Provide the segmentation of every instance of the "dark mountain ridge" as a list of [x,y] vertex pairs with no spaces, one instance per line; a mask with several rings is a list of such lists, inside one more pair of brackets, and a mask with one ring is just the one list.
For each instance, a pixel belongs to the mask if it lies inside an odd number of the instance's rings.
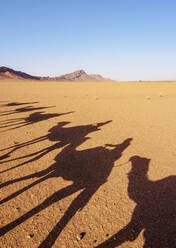
[[50,81],[66,82],[73,81],[85,81],[89,82],[94,81],[113,81],[110,79],[108,79],[96,74],[97,75],[92,74],[92,75],[87,74],[84,70],[78,70],[74,72],[66,74],[56,77],[47,77],[33,76],[23,72],[14,70],[10,68],[2,66],[1,68],[0,66],[0,79],[8,79],[15,80],[13,79],[20,80],[31,80]]
[[40,80],[40,77],[30,75],[26,73],[19,71],[14,70],[10,68],[2,66],[1,68],[0,66],[0,76],[5,78],[14,79],[25,79]]

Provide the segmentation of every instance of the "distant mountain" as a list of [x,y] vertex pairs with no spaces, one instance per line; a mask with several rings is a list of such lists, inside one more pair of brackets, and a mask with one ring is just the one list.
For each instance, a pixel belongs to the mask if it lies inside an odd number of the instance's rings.
[[[112,81],[111,79],[107,79],[99,75],[92,75],[94,74],[90,75],[88,74],[83,70],[77,70],[77,71],[67,74],[62,75],[58,77],[50,78],[49,79],[49,80],[62,81],[71,81],[76,82],[80,81],[85,82],[85,81],[89,82],[96,81]],[[44,80],[47,78],[43,78]]]
[[63,75],[61,75],[61,76],[57,78],[57,80],[66,81],[88,81],[92,79],[84,70],[77,70],[77,71]]
[[4,67],[0,67],[0,79],[25,79],[36,80],[40,80],[40,77],[32,76],[26,73],[20,71],[16,71],[10,68],[6,67],[2,66]]
[[26,73],[20,71],[16,71],[7,67],[0,67],[0,79],[11,79],[22,80],[26,79],[31,80],[50,81],[67,82],[71,81],[72,82],[79,82],[77,81],[83,82],[88,81],[86,82],[99,81],[113,81],[110,79],[105,78],[100,75],[93,74],[91,75],[87,74],[84,70],[78,70],[74,72],[56,77],[45,77],[33,76]]

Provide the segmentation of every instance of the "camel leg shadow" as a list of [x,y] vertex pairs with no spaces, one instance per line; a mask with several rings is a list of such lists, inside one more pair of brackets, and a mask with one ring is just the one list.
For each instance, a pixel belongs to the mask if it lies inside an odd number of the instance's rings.
[[56,192],[49,197],[40,204],[22,216],[10,223],[6,225],[0,229],[0,236],[2,236],[6,234],[8,232],[13,229],[27,220],[53,204],[66,197],[80,190],[79,185],[72,184]]
[[86,204],[87,204],[90,199],[98,189],[101,185],[98,185],[94,187],[88,187],[83,190],[72,202],[66,211],[63,216],[60,220],[52,230],[44,241],[40,244],[38,248],[41,248],[52,247],[58,237],[64,228],[72,218],[77,212],[78,211],[82,210]]

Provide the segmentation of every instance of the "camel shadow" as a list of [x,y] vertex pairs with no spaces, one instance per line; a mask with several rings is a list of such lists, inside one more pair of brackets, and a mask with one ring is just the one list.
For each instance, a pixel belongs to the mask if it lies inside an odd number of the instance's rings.
[[31,105],[32,106],[28,106],[14,109],[15,110],[10,110],[1,112],[0,116],[5,116],[19,113],[23,113],[31,111],[40,110],[51,108],[56,106],[42,107],[35,107]]
[[[72,111],[69,112],[65,113],[52,113],[46,114],[42,112],[35,112],[29,115],[28,117],[24,118],[20,118],[12,119],[5,121],[6,125],[5,127],[7,127],[16,126],[6,130],[7,131],[12,129],[16,129],[21,127],[30,125],[53,118],[72,113],[75,113]],[[19,144],[17,144],[8,148],[2,149],[0,151],[4,151],[6,150],[13,149],[1,156],[0,155],[0,160],[3,160],[0,164],[2,164],[15,160],[21,159],[27,157],[33,156],[39,153],[46,152],[47,149],[44,149],[33,154],[26,155],[21,157],[4,161],[4,159],[6,159],[13,153],[17,150],[23,147],[31,145],[45,140],[49,138],[48,135],[45,135],[38,138],[34,139],[30,141]],[[11,169],[9,169],[7,170],[1,171],[0,173],[6,172],[7,171]],[[21,166],[19,165],[17,166],[13,167],[15,168]],[[24,164],[28,163],[29,162],[25,162]],[[31,160],[28,161],[31,162]]]
[[[0,172],[1,173],[3,173],[31,162],[35,161],[39,159],[50,152],[54,150],[62,147],[71,143],[75,145],[75,146],[79,146],[80,145],[88,139],[87,135],[91,132],[100,131],[99,127],[100,127],[112,121],[106,121],[108,122],[93,124],[95,125],[85,125],[65,128],[65,125],[67,125],[71,122],[61,122],[57,125],[53,127],[49,130],[49,134],[42,136],[26,142],[12,146],[8,148],[0,150],[1,151],[12,149],[8,152],[0,157],[0,160],[3,160],[0,164],[8,163],[9,162],[30,157],[34,157],[33,158],[29,160],[17,165],[13,167]],[[49,140],[53,142],[55,141],[58,142],[50,146],[30,154],[25,155],[14,159],[4,160],[17,150],[27,146],[46,140]],[[74,113],[72,112],[67,112],[69,113],[58,114],[61,115],[70,113]]]
[[116,234],[103,243],[97,246],[96,248],[103,248],[107,247],[111,248],[119,246],[123,243],[127,241],[134,241],[138,236],[144,229],[144,236],[145,242],[143,248],[165,248],[167,247],[172,248],[176,248],[176,180],[176,176],[170,176],[166,178],[156,181],[152,181],[148,179],[147,172],[148,172],[150,159],[145,158],[137,156],[130,157],[130,159],[132,166],[131,170],[128,175],[129,181],[128,190],[128,194],[130,198],[137,204],[132,215],[131,220],[127,226],[126,226]]
[[41,112],[35,112],[29,115],[28,117],[24,118],[19,118],[9,119],[5,121],[1,121],[0,124],[3,126],[0,126],[0,128],[10,128],[6,130],[6,131],[14,129],[18,129],[18,128],[34,124],[35,123],[42,122],[40,121],[48,120],[52,118],[57,117],[68,114],[73,113],[75,112],[69,112],[63,113],[57,114],[59,113],[44,113],[44,111]]
[[16,102],[12,102],[4,105],[5,106],[17,106],[22,105],[33,104],[40,103],[38,102],[22,102],[24,103]]
[[[45,140],[49,140],[53,142],[55,141],[57,142],[52,145],[47,147],[33,153],[30,153],[26,155],[13,159],[7,160],[0,162],[1,164],[19,160],[19,159],[23,159],[27,158],[32,157],[32,158],[22,163],[0,172],[1,173],[3,173],[16,168],[24,165],[38,160],[50,152],[55,151],[53,150],[59,149],[65,146],[71,145],[72,149],[74,148],[75,149],[87,140],[90,137],[87,137],[88,134],[97,131],[101,131],[100,127],[112,121],[109,121],[105,122],[99,123],[92,125],[93,124],[87,125],[68,127],[64,127],[70,123],[71,122],[60,122],[49,130],[49,134],[40,137],[27,142],[22,143],[8,148],[7,149],[13,148],[13,149],[4,155],[0,157],[3,161],[3,159],[8,157],[12,153],[19,149]],[[50,166],[45,170],[41,172],[36,174],[36,173],[30,175],[5,182],[0,185],[0,188],[4,187],[11,184],[31,178],[38,177],[39,174],[46,175],[47,173],[52,171],[53,166]],[[8,200],[13,198],[15,194],[10,196],[9,195]],[[4,200],[6,199],[0,201],[0,203],[3,203],[8,199]],[[17,195],[16,191],[15,195]]]
[[[109,121],[102,123],[98,123],[95,125],[88,125],[64,128],[67,123],[63,122],[50,129],[47,138],[51,141],[58,141],[55,145],[49,147],[46,151],[42,151],[40,155],[35,156],[35,160],[54,149],[63,148],[60,153],[56,156],[55,161],[52,165],[45,169],[33,174],[6,182],[0,187],[4,187],[10,184],[29,179],[36,178],[37,180],[20,190],[0,201],[1,205],[2,204],[15,197],[36,185],[45,181],[51,178],[61,177],[65,180],[73,182],[72,184],[57,191],[46,199],[40,204],[32,209],[28,212],[0,229],[0,235],[3,235],[35,215],[46,208],[72,194],[81,190],[77,197],[73,200],[61,219],[51,231],[44,241],[40,245],[39,247],[51,247],[55,242],[61,232],[75,214],[78,211],[84,208],[91,198],[97,191],[107,180],[114,165],[114,162],[120,158],[123,152],[130,144],[132,139],[131,138],[127,139],[120,144],[115,145],[106,145],[84,150],[75,149],[88,139],[87,135],[91,132],[100,131],[100,127],[111,122]],[[108,150],[108,146],[112,147]]]
[[[0,104],[0,106],[7,107],[17,106],[22,105],[35,104],[40,102],[11,102],[4,104]],[[3,102],[9,102],[7,101],[0,101],[0,103]]]

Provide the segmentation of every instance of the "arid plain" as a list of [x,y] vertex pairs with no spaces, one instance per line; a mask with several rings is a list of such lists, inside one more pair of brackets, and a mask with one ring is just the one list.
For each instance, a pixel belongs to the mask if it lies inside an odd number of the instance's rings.
[[11,81],[0,81],[0,213],[1,217],[0,242],[0,247],[7,248],[14,247],[24,248],[47,247],[67,248],[118,247],[127,248],[134,247],[157,248],[176,247],[176,135],[176,82],[61,82]]

